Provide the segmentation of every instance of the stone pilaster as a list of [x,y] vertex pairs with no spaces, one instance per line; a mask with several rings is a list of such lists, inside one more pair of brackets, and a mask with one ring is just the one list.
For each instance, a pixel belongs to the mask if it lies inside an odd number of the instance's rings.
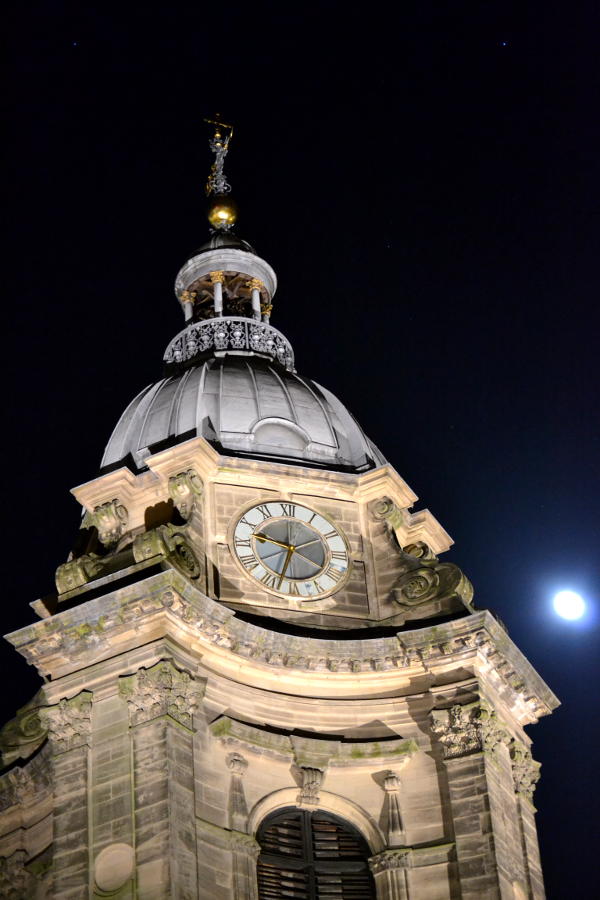
[[523,744],[515,741],[510,748],[514,786],[517,797],[517,806],[524,862],[525,878],[525,883],[528,894],[534,900],[544,900],[545,894],[535,819],[535,808],[533,804],[533,794],[540,775],[540,764],[533,760],[530,751]]
[[462,897],[467,900],[513,896],[515,890],[529,883],[523,831],[514,825],[519,821],[518,800],[515,796],[514,764],[511,760],[511,749],[516,743],[495,713],[483,700],[472,703],[443,710],[434,710],[432,714],[432,729],[442,747],[447,777],[451,813],[455,835],[457,863]]
[[233,879],[233,900],[258,900],[257,862],[260,851],[260,846],[252,836],[232,831],[231,836]]
[[53,801],[53,897],[57,900],[79,900],[88,895],[89,875],[88,790],[89,744],[91,725],[92,696],[90,692],[84,691],[77,696],[40,711],[40,718],[47,729],[52,758],[54,796]]
[[408,887],[408,876],[407,872],[410,856],[410,849],[389,849],[383,851],[370,859],[369,864],[375,880],[377,900],[408,900],[409,896]]
[[127,701],[131,726],[134,774],[134,807],[137,845],[138,893],[139,900],[155,900],[167,896],[178,898],[196,896],[198,892],[194,801],[193,730],[193,714],[201,698],[203,686],[187,673],[179,670],[171,662],[163,661],[148,669],[140,669],[135,675],[121,680],[120,691]]
[[110,886],[119,890],[119,900],[132,900],[135,890],[131,865],[121,863],[122,855],[133,859],[135,846],[135,835],[132,798],[133,778],[127,705],[119,695],[117,685],[114,681],[106,690],[95,694],[92,718],[92,734],[90,756],[90,853],[94,866],[93,870],[95,893]]

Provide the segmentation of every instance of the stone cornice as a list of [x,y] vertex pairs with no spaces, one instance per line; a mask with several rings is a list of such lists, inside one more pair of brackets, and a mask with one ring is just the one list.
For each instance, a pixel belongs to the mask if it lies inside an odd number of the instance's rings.
[[243,621],[226,608],[207,597],[175,570],[170,569],[62,612],[6,636],[28,662],[53,679],[168,635],[180,641],[203,663],[228,678],[272,690],[306,696],[338,697],[381,696],[383,692],[414,692],[415,677],[435,675],[459,666],[470,667],[496,684],[522,724],[534,721],[559,705],[556,698],[492,616],[485,610],[438,626],[401,632],[396,636],[358,640],[330,640],[281,634]]
[[421,539],[436,553],[447,551],[454,542],[428,509],[412,513],[408,511],[418,498],[394,468],[388,464],[361,474],[345,473],[274,462],[267,463],[238,457],[219,455],[204,438],[197,437],[150,456],[146,461],[148,469],[136,475],[125,467],[107,473],[94,480],[73,488],[71,492],[89,513],[116,499],[128,510],[131,529],[142,525],[144,512],[149,503],[169,499],[168,480],[187,469],[194,468],[201,480],[217,480],[221,483],[237,484],[242,480],[245,485],[262,489],[268,475],[269,487],[285,496],[295,493],[306,495],[326,496],[366,503],[384,496],[388,497],[404,512],[403,545]]

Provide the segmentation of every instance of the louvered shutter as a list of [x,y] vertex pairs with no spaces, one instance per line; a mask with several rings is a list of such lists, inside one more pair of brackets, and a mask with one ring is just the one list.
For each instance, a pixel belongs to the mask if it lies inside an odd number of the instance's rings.
[[290,898],[309,900],[368,900],[375,897],[372,879],[367,862],[369,854],[368,846],[362,837],[351,825],[327,813],[291,808],[268,817],[259,830],[257,838],[262,848],[258,863],[259,900],[286,900]]

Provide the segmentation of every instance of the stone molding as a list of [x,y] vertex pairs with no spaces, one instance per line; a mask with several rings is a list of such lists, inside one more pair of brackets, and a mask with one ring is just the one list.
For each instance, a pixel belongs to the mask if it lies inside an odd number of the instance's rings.
[[392,847],[399,844],[402,840],[403,836],[403,827],[400,806],[400,796],[401,782],[398,773],[391,770],[385,774],[383,785],[387,801],[387,826],[388,842]]
[[300,738],[272,732],[266,729],[221,716],[209,725],[210,732],[227,747],[244,748],[245,752],[260,754],[295,763],[298,769],[318,769],[324,773],[329,766],[342,767],[362,765],[377,766],[386,761],[397,766],[406,763],[419,749],[415,741],[402,739],[387,741],[376,740],[350,743],[323,738]]
[[433,627],[401,632],[396,637],[356,640],[331,640],[285,635],[242,621],[229,610],[207,597],[175,571],[169,570],[146,579],[141,590],[116,591],[50,617],[6,637],[32,665],[55,676],[71,668],[78,655],[85,655],[88,664],[113,654],[113,642],[123,649],[121,633],[131,631],[131,623],[135,624],[136,641],[145,619],[149,622],[161,612],[192,631],[202,646],[229,650],[234,656],[266,666],[301,673],[304,680],[311,673],[327,673],[328,684],[361,671],[365,687],[364,674],[403,671],[407,677],[430,672],[439,660],[446,667],[449,657],[459,664],[480,655],[485,664],[512,693],[522,715],[531,721],[555,708],[559,702],[490,613],[483,611]]
[[374,875],[387,871],[399,869],[416,868],[448,862],[452,860],[454,853],[454,843],[443,843],[445,844],[432,845],[424,847],[409,847],[385,849],[369,859],[369,865]]
[[205,684],[184,671],[177,669],[170,660],[160,662],[149,668],[140,668],[134,675],[122,677],[119,682],[119,693],[127,701],[131,726],[136,726],[166,715],[191,730],[193,723],[193,714],[200,704],[204,691]]

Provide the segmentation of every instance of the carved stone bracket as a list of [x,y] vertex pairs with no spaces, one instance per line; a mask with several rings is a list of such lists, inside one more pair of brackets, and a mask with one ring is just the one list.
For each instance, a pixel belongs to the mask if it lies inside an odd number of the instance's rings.
[[182,518],[187,521],[190,517],[193,511],[196,499],[202,495],[203,489],[203,484],[201,479],[194,469],[187,470],[169,478],[168,487],[169,495]]
[[539,780],[541,764],[533,759],[530,751],[520,742],[514,741],[510,748],[510,753],[512,764],[513,776],[516,793],[525,798],[529,803],[533,803],[533,794]]
[[193,714],[200,704],[204,691],[204,684],[187,673],[178,669],[169,661],[162,661],[148,669],[142,668],[134,675],[121,678],[119,688],[121,695],[127,700],[131,725],[138,725],[161,716],[167,715],[191,730]]
[[133,553],[135,562],[140,562],[158,556],[164,557],[179,571],[188,578],[195,579],[199,577],[201,573],[200,563],[180,528],[171,524],[166,524],[142,533],[135,537],[133,543]]
[[93,511],[85,516],[83,522],[83,527],[95,526],[98,531],[98,536],[101,543],[108,548],[115,546],[126,531],[128,520],[128,511],[116,498],[95,507]]
[[324,781],[325,773],[323,769],[306,766],[300,766],[301,784],[301,789],[297,799],[298,805],[318,805],[320,801],[318,793]]
[[402,510],[388,497],[384,497],[373,501],[369,505],[371,514],[375,520],[383,521],[389,531],[395,536],[400,547],[402,539],[398,537],[398,531],[404,527],[404,516]]
[[73,699],[61,699],[58,704],[44,708],[39,711],[42,724],[47,728],[48,734],[54,753],[61,753],[82,746],[88,742],[91,728],[92,693],[88,691],[83,691]]
[[10,900],[24,900],[24,898],[35,896],[35,879],[25,868],[27,861],[27,853],[23,850],[18,850],[8,857],[0,857],[0,897]]
[[101,558],[94,554],[87,554],[64,563],[57,568],[55,576],[55,582],[59,594],[65,593],[91,581],[99,575],[102,569]]

